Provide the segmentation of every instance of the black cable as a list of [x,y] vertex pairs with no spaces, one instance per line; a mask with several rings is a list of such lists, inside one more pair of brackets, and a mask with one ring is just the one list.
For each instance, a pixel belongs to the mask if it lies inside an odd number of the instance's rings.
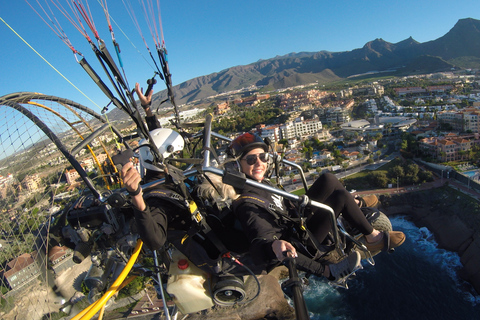
[[254,273],[253,274],[252,270],[239,261],[239,260],[232,256],[233,261],[247,270],[247,272],[251,274],[255,280],[257,284],[257,292],[255,295],[255,296],[248,300],[243,302],[241,302],[241,304],[245,304],[250,302],[254,300],[259,296],[260,292],[260,283],[258,279]]

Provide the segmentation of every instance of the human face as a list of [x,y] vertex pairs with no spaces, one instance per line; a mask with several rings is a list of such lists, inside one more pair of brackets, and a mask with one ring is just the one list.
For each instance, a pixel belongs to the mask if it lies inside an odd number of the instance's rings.
[[[267,168],[267,163],[261,161],[258,155],[265,152],[263,148],[257,148],[253,149],[243,156],[240,160],[241,171],[250,177],[257,181],[262,181],[266,172]],[[253,165],[249,165],[246,160],[247,155],[257,155],[256,161]]]

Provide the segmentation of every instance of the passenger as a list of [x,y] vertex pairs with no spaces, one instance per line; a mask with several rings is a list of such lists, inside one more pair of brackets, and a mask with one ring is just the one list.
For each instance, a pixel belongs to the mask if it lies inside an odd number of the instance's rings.
[[[242,201],[235,208],[235,213],[251,243],[251,252],[253,256],[282,261],[286,256],[297,257],[297,249],[292,245],[291,230],[288,226],[284,225],[265,208],[250,201]],[[365,235],[366,247],[371,251],[382,251],[389,237],[390,248],[398,247],[404,242],[405,236],[402,232],[394,231],[384,233],[374,229],[367,220],[353,197],[343,186],[333,174],[325,173],[315,181],[306,194],[311,199],[329,206],[333,209],[337,218],[341,212],[349,223]],[[245,133],[232,141],[228,149],[230,154],[237,162],[241,171],[250,179],[270,185],[270,181],[265,179],[268,163],[268,147],[257,134]],[[307,218],[306,226],[318,243],[322,243],[332,229],[330,214],[321,208],[305,214]],[[338,280],[353,272],[360,266],[360,256],[358,252],[354,251],[345,259],[336,264],[326,265],[322,273],[317,272],[317,276],[322,274],[331,280]],[[290,215],[282,197],[246,184],[242,191],[237,189],[237,193],[256,196],[265,199],[276,206],[275,211],[281,214]]]

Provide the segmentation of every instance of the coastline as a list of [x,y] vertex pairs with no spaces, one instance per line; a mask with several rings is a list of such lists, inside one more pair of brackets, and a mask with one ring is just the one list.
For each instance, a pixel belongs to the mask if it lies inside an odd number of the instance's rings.
[[425,190],[396,194],[387,194],[379,195],[381,204],[379,209],[388,216],[403,215],[407,217],[418,227],[425,227],[432,232],[440,248],[457,253],[463,266],[459,273],[460,277],[471,284],[479,295],[480,293],[480,207],[478,198],[472,198],[456,189],[449,186],[443,186]]

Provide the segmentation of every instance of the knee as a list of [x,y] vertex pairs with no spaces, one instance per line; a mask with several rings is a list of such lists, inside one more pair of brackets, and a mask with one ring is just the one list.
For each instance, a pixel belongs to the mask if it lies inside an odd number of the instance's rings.
[[335,175],[329,172],[324,172],[318,179],[323,183],[331,185],[340,184],[341,184],[339,180],[337,179]]

